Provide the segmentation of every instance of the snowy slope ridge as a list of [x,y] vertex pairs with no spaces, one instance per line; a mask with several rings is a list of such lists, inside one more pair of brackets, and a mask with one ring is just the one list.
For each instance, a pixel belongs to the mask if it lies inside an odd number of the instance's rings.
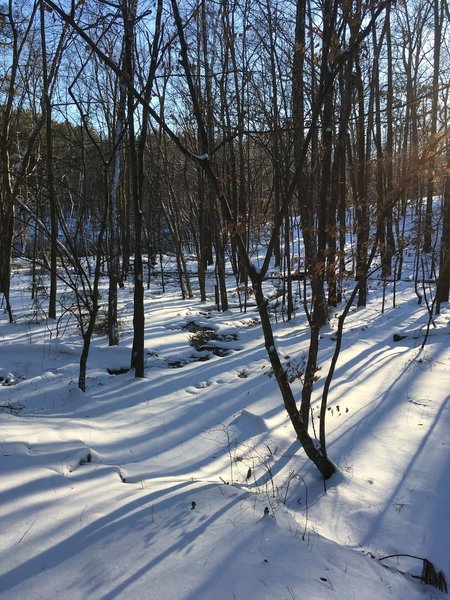
[[[269,369],[256,314],[233,309],[222,315],[196,300],[181,301],[176,294],[161,296],[155,288],[146,295],[146,378],[135,381],[131,372],[109,375],[128,366],[132,334],[124,326],[120,348],[108,348],[106,337],[96,336],[90,356],[86,394],[76,388],[81,341],[75,327],[69,324],[62,337],[55,337],[55,324],[29,320],[30,306],[20,290],[25,286],[19,273],[13,282],[17,295],[12,302],[25,316],[10,326],[2,313],[0,320],[0,461],[0,596],[1,600],[76,599],[236,600],[395,599],[442,598],[446,595],[417,578],[422,573],[423,561],[398,555],[410,555],[428,559],[437,572],[450,573],[450,439],[450,347],[448,335],[431,335],[424,350],[419,350],[427,315],[410,290],[399,283],[395,309],[388,289],[385,314],[380,314],[380,292],[374,280],[367,309],[351,311],[346,324],[341,355],[330,393],[327,421],[329,452],[339,471],[325,486],[296,441]],[[275,335],[284,361],[301,360],[308,345],[308,328],[302,315],[293,322],[275,324]],[[206,310],[208,326],[223,337],[214,343],[226,345],[222,356],[192,347],[192,322],[204,325]],[[325,375],[334,347],[333,332],[338,323],[335,314],[321,341],[320,364]],[[130,322],[129,290],[121,290],[123,323]],[[450,312],[447,306],[436,322],[436,330],[448,330]],[[394,343],[392,333],[405,331],[417,333]],[[324,377],[313,395],[318,405]],[[300,381],[293,388],[299,395]]]

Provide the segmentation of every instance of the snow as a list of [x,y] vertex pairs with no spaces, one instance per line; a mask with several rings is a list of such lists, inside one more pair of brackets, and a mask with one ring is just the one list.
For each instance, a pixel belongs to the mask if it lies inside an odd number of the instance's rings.
[[[27,277],[17,268],[12,290],[17,322],[10,325],[5,314],[0,315],[0,444],[0,600],[78,599],[237,600],[331,599],[408,600],[446,597],[441,592],[413,577],[421,574],[422,562],[404,557],[378,560],[392,554],[408,554],[429,559],[438,569],[450,574],[449,438],[450,345],[448,341],[449,307],[445,306],[424,349],[420,349],[428,318],[424,305],[418,305],[410,283],[399,281],[395,309],[389,285],[385,313],[381,315],[382,282],[372,281],[368,308],[352,310],[345,326],[341,354],[331,388],[327,415],[328,451],[339,472],[325,485],[301,450],[284,409],[270,367],[254,307],[245,314],[234,306],[224,315],[197,299],[181,300],[178,292],[161,294],[156,287],[146,293],[146,378],[135,380],[131,371],[112,376],[108,371],[128,368],[132,341],[130,292],[121,289],[121,347],[110,348],[104,335],[95,336],[89,359],[86,394],[77,389],[78,363],[82,343],[74,322],[69,322],[57,338],[55,324],[34,318],[32,304],[26,295]],[[283,361],[302,360],[309,340],[307,321],[300,310],[295,321],[274,323],[274,333]],[[314,416],[318,414],[323,380],[333,352],[339,307],[322,335],[320,352],[321,376],[314,395]],[[221,336],[212,344],[226,347],[225,356],[195,350],[190,343],[192,332],[182,327],[191,321]],[[409,332],[406,338],[394,343],[392,334]],[[301,381],[293,380],[294,393],[300,398]]]

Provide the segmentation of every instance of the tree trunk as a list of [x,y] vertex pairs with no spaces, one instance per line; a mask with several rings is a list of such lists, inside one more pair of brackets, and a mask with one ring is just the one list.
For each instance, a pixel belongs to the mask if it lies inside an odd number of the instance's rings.
[[262,290],[262,281],[252,268],[249,272],[260,317],[266,350],[271,364],[272,369],[280,391],[285,407],[297,436],[299,441],[308,457],[315,465],[325,480],[330,478],[336,471],[336,468],[332,461],[317,448],[307,429],[307,425],[297,407],[286,372],[281,363],[279,355],[277,351],[269,316],[267,299],[264,296]]
[[[434,25],[433,64],[432,97],[430,130],[431,144],[434,144],[437,131],[438,105],[438,92],[440,67],[441,37],[443,18],[443,11],[444,3],[439,0],[433,0],[433,9]],[[435,161],[432,152],[432,157],[430,160],[429,170],[430,174],[427,181],[427,198],[424,225],[424,252],[430,252],[432,248],[432,236],[433,230],[432,226],[433,208],[434,176]]]
[[[135,112],[134,97],[128,87],[127,96],[127,115],[129,151],[128,155],[130,171],[131,194],[134,222],[134,286],[133,339],[131,362],[131,368],[134,368],[136,377],[144,377],[144,328],[145,324],[144,309],[144,292],[142,246],[142,222],[143,224],[139,180],[139,172],[137,151],[138,141],[135,134]],[[132,82],[134,78],[134,26],[136,15],[136,0],[124,0],[122,7],[123,11],[124,33],[124,70],[123,77]]]
[[52,123],[52,109],[50,97],[47,57],[45,13],[44,3],[40,2],[40,26],[42,53],[43,89],[42,107],[45,118],[45,126],[47,191],[49,202],[51,240],[50,247],[50,282],[48,316],[52,319],[56,319],[57,272],[57,249],[58,229],[57,202],[54,181],[54,165],[53,146]]
[[357,196],[355,200],[356,231],[357,235],[356,264],[356,277],[359,282],[358,306],[366,306],[367,300],[367,274],[366,270],[367,254],[369,235],[369,222],[366,177],[365,124],[365,113],[364,92],[359,57],[356,61],[356,85],[358,97],[358,111],[356,139],[356,188]]
[[126,90],[122,82],[118,80],[119,90],[119,95],[113,141],[113,167],[111,191],[109,195],[110,199],[109,222],[109,246],[110,250],[109,265],[108,315],[108,330],[109,346],[119,345],[118,308],[117,310],[118,294],[118,287],[121,276],[120,267],[120,247],[118,214],[120,186],[123,156],[122,141],[125,134]]
[[[441,302],[449,302],[450,282],[450,173],[450,141],[447,137],[446,143],[447,165],[447,173],[445,177],[445,181],[443,199],[443,221],[441,242],[439,275],[436,292],[436,313],[439,314]],[[444,112],[445,116],[447,116],[447,111]]]

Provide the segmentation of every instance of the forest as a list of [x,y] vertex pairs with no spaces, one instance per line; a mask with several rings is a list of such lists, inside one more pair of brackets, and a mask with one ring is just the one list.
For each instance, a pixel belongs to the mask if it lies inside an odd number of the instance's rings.
[[[71,375],[80,394],[91,395],[97,376],[99,344],[110,350],[109,378],[125,382],[119,391],[152,379],[160,350],[153,350],[153,326],[188,314],[182,326],[199,361],[220,358],[225,374],[234,368],[243,387],[254,366],[225,367],[225,360],[246,346],[240,328],[255,327],[251,344],[261,345],[274,395],[287,418],[290,432],[324,486],[342,476],[343,450],[328,456],[327,418],[343,415],[342,403],[333,403],[334,388],[342,386],[361,347],[347,348],[347,338],[408,305],[416,316],[382,323],[390,341],[420,352],[412,361],[420,365],[427,342],[447,338],[450,279],[450,5],[443,0],[0,0],[0,338],[16,345],[14,327],[33,326],[48,342],[75,343],[77,372]],[[260,492],[261,478],[254,475],[256,460],[274,491],[273,446],[266,442],[270,457],[236,458],[239,441],[218,418],[232,472],[225,485],[237,483],[232,471],[240,461]],[[27,409],[25,377],[0,364],[0,415],[13,419]],[[422,581],[446,592],[445,574],[423,558]],[[96,459],[96,451],[76,447],[73,470]],[[290,484],[306,485],[304,477],[289,470],[283,504],[286,508]],[[279,339],[285,326],[300,345],[287,351]],[[184,368],[189,359],[174,350],[166,365]],[[364,343],[381,344],[375,328]],[[132,481],[122,468],[118,466],[121,483]],[[408,556],[391,548],[385,558]],[[134,481],[152,480],[146,469]],[[103,598],[121,597],[125,587]],[[177,588],[171,598],[184,598]]]

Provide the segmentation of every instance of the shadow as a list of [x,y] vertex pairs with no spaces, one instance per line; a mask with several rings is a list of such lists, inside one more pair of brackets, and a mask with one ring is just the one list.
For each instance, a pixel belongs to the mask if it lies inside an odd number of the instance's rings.
[[3,593],[13,588],[18,583],[34,577],[42,572],[42,564],[47,569],[54,568],[62,563],[70,560],[77,554],[82,554],[85,547],[97,542],[114,530],[116,534],[124,524],[129,516],[133,513],[133,519],[138,521],[142,519],[148,520],[151,505],[162,497],[181,490],[192,485],[192,482],[181,482],[161,490],[146,495],[128,503],[105,516],[98,519],[57,544],[0,576],[0,589]]
[[[427,446],[433,436],[436,436],[437,430],[442,421],[444,412],[449,410],[450,396],[447,396],[443,403],[438,409],[428,430],[421,436],[421,440],[405,468],[401,477],[385,500],[384,505],[379,511],[377,516],[372,520],[370,526],[361,542],[362,546],[369,546],[374,536],[380,528],[388,510],[392,508],[395,499],[402,494],[402,490],[408,490],[415,485],[414,471],[419,460],[423,457],[424,463],[435,471],[427,484],[427,489],[422,491],[422,496],[426,512],[429,516],[428,521],[427,532],[431,530],[434,534],[428,535],[429,552],[434,551],[438,558],[442,559],[442,555],[436,547],[435,537],[443,537],[441,516],[445,514],[444,505],[449,519],[450,511],[448,505],[448,497],[444,499],[438,490],[449,490],[447,480],[450,467],[450,457],[442,464],[439,474],[435,470],[437,465],[432,456],[425,457]],[[423,554],[423,539],[417,544]],[[445,532],[445,539],[448,553],[449,544]],[[420,499],[415,509],[420,510],[421,506]],[[411,541],[409,549],[414,546],[415,542]],[[450,419],[447,418],[447,424],[450,423]],[[439,439],[446,439],[439,435]],[[439,504],[441,509],[437,510]]]
[[[131,584],[135,584],[137,580],[146,575],[166,558],[174,553],[181,556],[195,541],[198,541],[202,534],[237,503],[242,500],[242,495],[233,498],[224,503],[216,512],[203,519],[203,521],[193,528],[188,531],[181,528],[178,519],[173,523],[172,527],[176,529],[182,529],[174,542],[150,560],[144,562],[140,568],[135,571],[117,585],[109,592],[101,596],[102,600],[112,600],[120,597]],[[177,497],[177,502],[184,502],[187,506],[192,495],[184,492]],[[217,486],[210,484],[210,485],[203,486],[203,490]],[[166,523],[170,529],[171,525]]]

